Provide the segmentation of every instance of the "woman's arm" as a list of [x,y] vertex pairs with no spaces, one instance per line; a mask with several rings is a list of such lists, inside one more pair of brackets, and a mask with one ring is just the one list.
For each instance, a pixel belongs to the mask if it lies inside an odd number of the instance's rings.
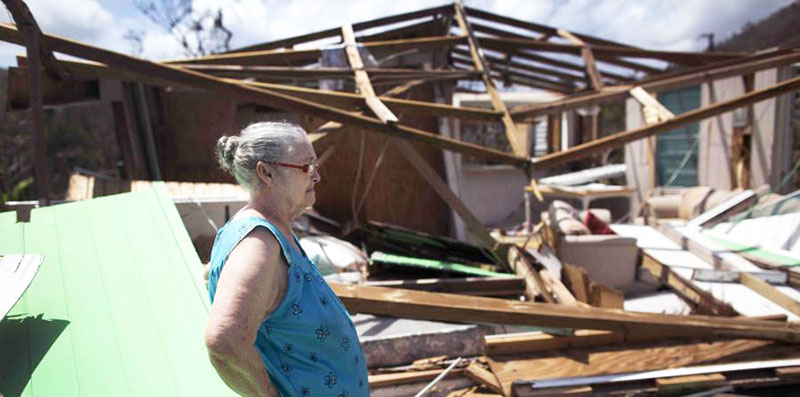
[[259,327],[264,318],[275,309],[284,297],[287,284],[286,265],[282,259],[280,246],[275,238],[264,228],[256,228],[235,247],[225,264],[220,276],[205,332],[206,343],[212,364],[228,386],[240,395],[253,396],[277,396],[277,392],[271,383],[257,350],[254,345]]

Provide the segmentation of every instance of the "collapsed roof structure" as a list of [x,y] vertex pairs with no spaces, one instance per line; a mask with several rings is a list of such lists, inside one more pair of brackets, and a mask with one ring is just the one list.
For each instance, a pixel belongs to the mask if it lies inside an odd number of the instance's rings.
[[[710,363],[743,362],[735,356],[744,351],[760,360],[781,351],[788,358],[800,357],[796,347],[780,343],[797,343],[797,325],[771,319],[732,318],[746,313],[698,284],[666,251],[683,249],[649,236],[650,229],[612,227],[617,234],[637,238],[641,267],[657,278],[654,283],[667,286],[691,306],[691,317],[620,311],[618,291],[591,281],[585,271],[571,266],[560,244],[571,242],[552,225],[561,221],[553,210],[548,225],[516,240],[493,234],[453,187],[453,173],[441,165],[443,152],[514,167],[525,172],[516,194],[522,198],[525,191],[542,201],[549,190],[536,180],[563,165],[577,163],[614,149],[742,108],[751,109],[756,103],[800,90],[800,76],[758,85],[754,74],[800,62],[800,51],[791,47],[758,53],[686,52],[649,50],[487,12],[456,3],[339,27],[202,57],[158,62],[144,60],[43,33],[22,0],[4,0],[17,25],[0,25],[0,40],[27,46],[27,56],[18,59],[30,90],[26,99],[33,112],[38,197],[47,199],[41,87],[58,82],[110,79],[156,87],[197,90],[206,95],[298,114],[322,160],[335,171],[322,170],[324,179],[343,181],[362,172],[363,162],[331,156],[335,147],[356,146],[360,143],[344,139],[355,130],[380,136],[374,169],[360,196],[323,186],[322,204],[352,209],[353,222],[339,224],[342,234],[355,230],[380,236],[403,232],[370,224],[370,216],[358,217],[388,146],[401,155],[406,163],[464,225],[468,240],[481,248],[496,270],[514,273],[528,302],[388,289],[409,287],[402,284],[334,286],[344,303],[354,312],[428,320],[523,325],[577,330],[571,335],[536,334],[486,339],[486,354],[530,353],[570,347],[589,347],[578,353],[625,361],[625,353],[639,359],[651,353],[665,361],[687,350],[704,352],[696,359],[637,366],[570,368],[551,376],[531,369],[547,362],[548,357],[514,356],[488,360],[489,373],[479,361],[456,371],[498,394],[545,395],[569,391],[573,393],[671,392],[689,387],[793,384],[798,362],[769,360],[750,366],[647,374],[654,370]],[[798,316],[797,301],[763,281],[765,275],[702,245],[694,230],[670,229],[663,233],[695,243],[693,253],[736,274],[704,275],[715,280],[732,277]],[[596,118],[585,125],[581,139],[567,138],[566,113],[631,99],[640,105],[643,125],[601,136]],[[658,93],[733,78],[741,79],[744,90],[677,115],[658,100]],[[443,372],[443,359],[375,375],[371,386],[426,382]],[[128,174],[158,180],[159,161],[144,148],[119,142]],[[460,138],[443,119],[500,126],[503,138],[488,145]],[[551,101],[510,105],[507,94],[497,87],[502,84],[552,92]],[[487,107],[451,104],[453,91],[475,91],[485,92]],[[579,379],[538,383],[542,379],[637,371],[641,379]],[[753,202],[751,194],[695,223],[704,226]],[[544,149],[535,143],[529,125],[546,125]],[[434,90],[430,100],[401,98],[422,87]],[[413,234],[414,238],[457,251],[457,244]],[[748,155],[735,155],[729,166],[732,175],[748,161]],[[747,140],[731,142],[730,153],[747,152]],[[145,112],[144,121],[137,121],[147,147],[149,123]],[[420,129],[418,117],[436,117],[439,122]],[[57,60],[53,52],[74,56],[89,62]],[[731,188],[750,188],[745,178],[733,178]],[[789,275],[782,282],[795,285],[791,269],[772,267]],[[398,164],[387,160],[381,172],[392,173]],[[378,199],[391,203],[393,190],[388,188]],[[395,218],[426,210],[410,206]],[[713,338],[712,342],[698,342],[693,338]],[[619,391],[606,385],[624,383]],[[614,351],[593,351],[607,345]],[[470,289],[468,280],[456,288]]]

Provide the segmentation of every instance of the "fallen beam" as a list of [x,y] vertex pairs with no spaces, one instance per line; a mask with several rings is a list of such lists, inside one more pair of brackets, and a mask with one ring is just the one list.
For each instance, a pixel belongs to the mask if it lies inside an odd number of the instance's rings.
[[[245,101],[250,101],[281,109],[328,119],[355,127],[378,132],[395,137],[426,142],[438,147],[484,158],[490,158],[499,162],[523,167],[529,162],[526,158],[441,136],[425,131],[397,124],[384,124],[378,119],[361,115],[265,89],[254,87],[241,83],[236,83],[200,73],[186,70],[176,67],[147,61],[50,35],[43,35],[45,42],[54,51],[86,59],[140,74],[148,75],[172,82],[226,95]],[[18,44],[24,42],[21,33],[12,25],[0,24],[0,40]]]
[[571,162],[605,150],[620,147],[630,142],[668,131],[687,124],[695,122],[727,112],[746,105],[795,91],[800,89],[800,77],[795,77],[771,86],[729,100],[716,103],[709,106],[684,113],[666,121],[632,130],[615,134],[573,147],[563,151],[538,157],[532,160],[535,168],[540,169],[550,168],[562,164]]
[[794,343],[800,341],[800,327],[792,324],[776,324],[771,322],[736,318],[722,318],[694,315],[689,316],[625,312],[616,309],[572,307],[562,305],[522,302],[500,299],[353,285],[331,284],[332,288],[350,311],[405,318],[474,323],[474,322],[578,329],[604,329],[628,333],[667,332],[685,336],[730,337],[777,340]]
[[521,277],[468,277],[464,278],[411,279],[405,280],[371,281],[364,285],[378,287],[395,288],[467,295],[484,296],[522,296],[525,292],[525,280]]

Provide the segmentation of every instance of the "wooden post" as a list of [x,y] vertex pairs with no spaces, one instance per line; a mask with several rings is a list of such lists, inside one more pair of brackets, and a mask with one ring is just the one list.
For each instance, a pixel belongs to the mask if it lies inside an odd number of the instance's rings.
[[40,60],[39,37],[33,32],[29,31],[25,34],[27,45],[29,89],[30,109],[30,114],[32,130],[32,142],[34,158],[34,176],[37,195],[40,205],[44,206],[49,205],[49,173],[48,164],[46,156],[46,145],[43,121],[43,105],[40,87]]

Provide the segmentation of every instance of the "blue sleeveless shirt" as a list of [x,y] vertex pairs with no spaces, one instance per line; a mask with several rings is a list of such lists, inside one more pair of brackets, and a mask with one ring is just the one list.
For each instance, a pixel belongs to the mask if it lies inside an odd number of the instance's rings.
[[[297,252],[271,223],[262,218],[252,217],[229,222],[218,232],[212,249],[208,287],[212,304],[221,271],[231,251],[244,237],[257,227],[264,227],[274,235],[280,244],[285,259],[288,265],[288,283],[285,297],[275,310],[264,319],[259,328],[255,344],[272,383],[282,396],[326,396],[347,397],[370,396],[365,359],[353,324],[344,306],[305,254]],[[293,234],[296,245],[300,246]]]

